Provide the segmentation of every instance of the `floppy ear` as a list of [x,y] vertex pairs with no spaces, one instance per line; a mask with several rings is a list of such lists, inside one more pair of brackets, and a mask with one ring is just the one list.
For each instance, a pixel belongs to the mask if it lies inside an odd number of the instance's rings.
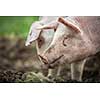
[[59,22],[72,29],[77,33],[81,32],[80,28],[73,23],[69,21],[64,19],[65,18],[59,17],[58,19],[58,23]]
[[30,30],[25,44],[26,46],[30,45],[33,41],[37,40],[41,32],[41,30],[37,30],[36,28],[41,26],[40,23],[36,22],[32,24]]
[[58,22],[57,21],[53,21],[53,22],[47,24],[36,28],[39,30],[48,29],[52,29],[56,30],[58,25]]

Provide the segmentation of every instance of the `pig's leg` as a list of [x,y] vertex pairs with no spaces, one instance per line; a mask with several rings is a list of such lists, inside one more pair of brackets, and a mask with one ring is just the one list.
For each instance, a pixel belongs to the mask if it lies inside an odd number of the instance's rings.
[[58,68],[53,69],[49,69],[48,72],[48,77],[50,78],[54,78],[60,76],[60,75],[62,68],[61,66],[56,67]]
[[82,76],[84,67],[86,60],[85,58],[84,60],[76,62],[71,64],[71,79],[73,80],[82,81]]
[[49,78],[53,78],[53,69],[48,69],[48,73],[47,77]]
[[57,70],[57,75],[55,76],[60,76],[60,75],[62,68],[60,65]]

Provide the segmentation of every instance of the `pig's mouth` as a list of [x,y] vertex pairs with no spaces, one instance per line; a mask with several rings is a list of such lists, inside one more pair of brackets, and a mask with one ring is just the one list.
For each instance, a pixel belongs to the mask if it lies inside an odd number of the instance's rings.
[[53,62],[48,63],[48,68],[54,68],[54,65],[58,64],[56,63],[65,55],[62,55],[60,56],[52,61]]
[[65,55],[62,55],[52,61],[50,64],[53,64],[54,63],[63,57]]
[[47,68],[51,68],[51,69],[55,68],[54,64],[55,66],[58,62],[64,55],[62,55],[50,62],[46,60],[46,59],[39,55],[38,56],[40,57]]

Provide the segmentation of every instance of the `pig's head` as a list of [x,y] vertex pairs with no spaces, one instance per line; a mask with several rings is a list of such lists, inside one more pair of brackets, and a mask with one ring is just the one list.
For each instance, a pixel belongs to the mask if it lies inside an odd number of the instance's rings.
[[[52,23],[52,20],[57,18],[55,17],[53,18],[51,17],[50,16],[48,20],[46,16],[46,18],[43,17],[43,20],[34,22],[31,26],[29,33],[27,38],[25,46],[26,45],[27,46],[31,44],[33,42],[37,43],[36,44],[37,54],[40,55],[44,53],[43,52],[48,48],[51,43],[52,39],[53,39],[55,30],[52,28],[47,29],[45,30],[46,29],[40,30],[39,31],[38,27],[41,27],[49,22]],[[39,55],[40,61],[41,59],[41,58]]]
[[[87,57],[91,49],[92,49],[90,45],[91,43],[91,41],[89,41],[88,37],[86,37],[83,31],[77,24],[76,22],[76,24],[71,22],[72,21],[59,17],[61,18],[58,18],[59,25],[58,26],[54,35],[53,41],[52,41],[50,45],[41,56],[41,58],[45,65],[47,65],[47,67],[53,67],[58,64],[70,63],[78,60],[84,59],[84,57]],[[41,28],[41,29],[45,29],[45,26]]]

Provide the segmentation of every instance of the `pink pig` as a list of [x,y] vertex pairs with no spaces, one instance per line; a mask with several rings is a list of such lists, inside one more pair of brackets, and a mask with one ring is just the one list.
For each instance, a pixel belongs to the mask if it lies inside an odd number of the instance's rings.
[[38,29],[46,29],[51,28],[51,29],[56,27],[56,31],[54,35],[53,39],[50,45],[45,51],[45,52],[40,55],[39,55],[47,68],[52,67],[52,68],[56,65],[61,65],[65,63],[67,64],[67,63],[71,64],[71,79],[76,80],[82,81],[82,77],[84,66],[85,63],[87,58],[92,56],[99,52],[100,50],[100,17],[98,16],[70,16],[65,18],[59,17],[55,23],[42,26],[43,27],[38,27]]

